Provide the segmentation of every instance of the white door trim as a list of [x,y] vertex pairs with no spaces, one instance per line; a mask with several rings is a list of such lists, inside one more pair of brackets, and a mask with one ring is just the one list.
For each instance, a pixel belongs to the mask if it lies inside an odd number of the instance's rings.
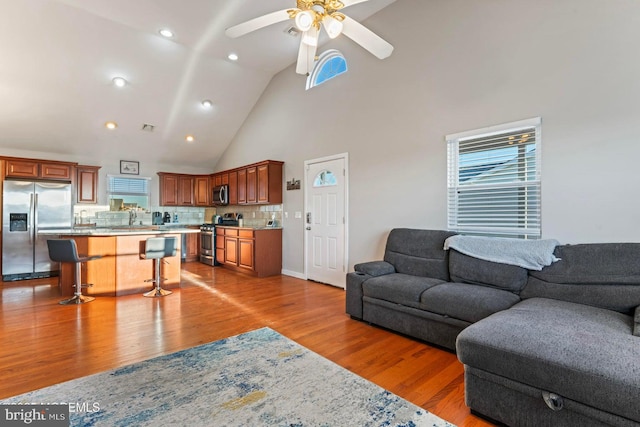
[[333,160],[344,159],[344,194],[345,198],[344,203],[344,241],[343,264],[346,276],[348,267],[349,241],[349,156],[347,152],[304,161],[304,180],[305,178],[303,200],[304,206],[303,219],[302,223],[303,229],[304,266],[304,279],[308,281],[308,268],[307,233],[305,229],[306,225],[306,213],[309,212],[306,176],[306,172],[309,165]]

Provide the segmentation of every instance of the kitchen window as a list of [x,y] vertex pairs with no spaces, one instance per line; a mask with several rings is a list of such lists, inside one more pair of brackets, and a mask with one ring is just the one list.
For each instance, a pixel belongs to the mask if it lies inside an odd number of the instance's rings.
[[149,184],[150,178],[142,177],[132,178],[117,176],[108,176],[108,198],[110,206],[110,211],[118,211],[136,209],[149,210]]
[[540,167],[541,125],[540,117],[446,136],[448,147],[448,229],[464,234],[473,235],[485,235],[529,239],[539,239],[541,235],[541,190]]

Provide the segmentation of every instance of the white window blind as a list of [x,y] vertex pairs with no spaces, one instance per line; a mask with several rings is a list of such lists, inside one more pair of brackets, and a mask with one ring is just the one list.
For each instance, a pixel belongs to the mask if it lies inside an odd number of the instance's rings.
[[539,118],[447,136],[448,150],[448,229],[465,234],[516,237],[527,239],[538,239],[541,235],[540,148],[541,128]]
[[149,178],[129,178],[113,176],[109,176],[108,192],[112,194],[129,195],[148,195],[148,186]]

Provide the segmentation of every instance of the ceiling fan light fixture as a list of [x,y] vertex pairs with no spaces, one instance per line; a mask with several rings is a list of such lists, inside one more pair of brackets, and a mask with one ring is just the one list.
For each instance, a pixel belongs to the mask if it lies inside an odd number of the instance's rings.
[[295,17],[295,24],[298,29],[304,32],[309,30],[313,26],[315,19],[314,12],[310,10],[303,10],[305,11],[298,12]]
[[340,20],[336,19],[331,16],[325,16],[322,22],[326,32],[331,39],[335,39],[337,37],[342,33],[343,24]]
[[125,78],[117,76],[119,77],[113,77],[112,81],[115,86],[121,88],[125,86],[126,86],[127,82]]

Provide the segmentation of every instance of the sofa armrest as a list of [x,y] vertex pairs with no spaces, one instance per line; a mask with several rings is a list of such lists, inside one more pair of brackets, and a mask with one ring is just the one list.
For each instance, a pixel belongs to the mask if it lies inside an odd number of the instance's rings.
[[634,321],[633,334],[636,336],[640,336],[640,306],[637,306],[635,310],[634,317]]
[[362,263],[354,265],[354,271],[369,275],[373,277],[385,275],[395,273],[395,267],[391,264],[387,262],[383,261],[374,261],[370,262]]

